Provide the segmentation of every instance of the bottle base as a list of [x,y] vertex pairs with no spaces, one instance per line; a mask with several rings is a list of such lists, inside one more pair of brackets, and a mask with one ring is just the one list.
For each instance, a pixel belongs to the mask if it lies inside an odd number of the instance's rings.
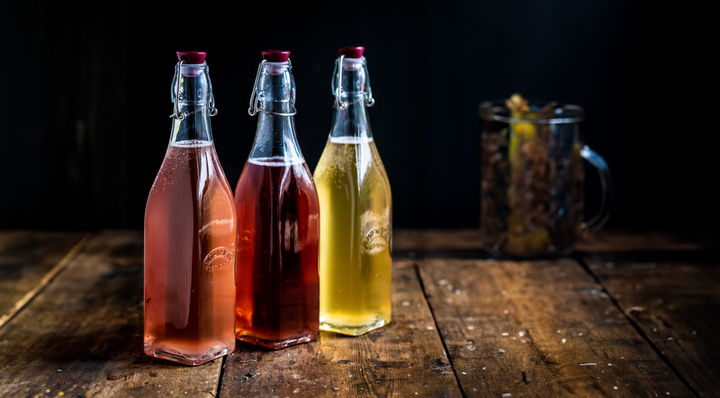
[[358,336],[382,327],[390,323],[384,318],[373,318],[365,324],[360,326],[346,325],[339,325],[328,322],[320,322],[320,330],[333,332],[346,335],[354,336]]
[[230,347],[223,345],[217,345],[207,349],[204,353],[197,355],[186,354],[172,349],[159,347],[146,347],[145,352],[148,356],[194,366],[202,364],[228,354],[234,351],[234,347]]
[[240,334],[236,335],[237,340],[272,350],[276,350],[299,344],[307,343],[317,339],[317,333],[313,334],[307,334],[283,340],[274,340],[259,338],[259,337],[247,334]]

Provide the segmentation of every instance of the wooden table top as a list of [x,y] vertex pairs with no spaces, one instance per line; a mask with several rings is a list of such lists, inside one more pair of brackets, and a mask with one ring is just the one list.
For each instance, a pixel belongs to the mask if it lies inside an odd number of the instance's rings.
[[593,397],[720,397],[720,269],[717,239],[683,239],[661,234],[602,233],[581,243],[572,257],[537,261],[498,261],[481,250],[477,230],[454,231],[396,231],[394,239],[392,324],[357,338],[321,332],[319,340],[273,352],[241,343],[233,354],[195,368],[148,357],[143,352],[143,239],[140,231],[109,231],[91,234],[20,231],[0,232],[0,397],[229,397],[234,396],[279,397],[333,396],[530,397],[582,396]]

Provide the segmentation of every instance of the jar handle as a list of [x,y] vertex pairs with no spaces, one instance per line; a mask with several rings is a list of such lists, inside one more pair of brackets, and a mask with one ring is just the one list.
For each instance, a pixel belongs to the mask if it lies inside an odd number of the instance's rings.
[[612,197],[612,184],[610,170],[605,160],[596,152],[592,150],[586,145],[580,150],[580,155],[597,169],[600,179],[602,190],[602,195],[599,212],[583,225],[589,233],[593,233],[600,229],[605,224],[609,217]]

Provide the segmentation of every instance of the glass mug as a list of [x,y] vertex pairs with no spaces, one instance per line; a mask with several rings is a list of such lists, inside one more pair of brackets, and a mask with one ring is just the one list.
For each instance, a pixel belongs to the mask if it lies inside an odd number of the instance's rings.
[[[508,109],[512,102],[504,100],[494,100],[480,103],[480,116],[485,121],[482,133],[481,206],[481,238],[485,249],[496,256],[529,257],[569,255],[580,237],[598,230],[608,220],[612,188],[609,169],[603,158],[580,141],[578,124],[583,120],[584,112],[580,106],[533,100],[528,101],[529,110],[521,111]],[[584,202],[584,172],[582,158],[598,169],[602,189],[602,198],[599,213],[585,223],[583,214]]]

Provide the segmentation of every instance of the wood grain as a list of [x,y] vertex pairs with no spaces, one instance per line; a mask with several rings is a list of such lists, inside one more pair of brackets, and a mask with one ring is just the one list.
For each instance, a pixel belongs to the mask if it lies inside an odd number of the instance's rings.
[[221,360],[195,367],[189,367],[147,357],[143,352],[142,330],[143,320],[143,241],[141,232],[108,232],[95,236],[85,249],[37,297],[0,330],[0,397],[78,396],[91,397],[179,396],[204,397],[215,396],[221,368]]
[[483,249],[480,240],[479,230],[473,229],[447,231],[439,230],[400,230],[395,232],[393,238],[393,259],[408,259],[412,260],[432,258],[449,258],[482,259],[490,258],[490,254]]
[[393,250],[428,250],[439,249],[443,250],[454,249],[481,249],[480,232],[479,228],[477,229],[447,230],[420,230],[402,229],[394,231],[393,240]]
[[693,396],[691,392],[643,339],[592,278],[574,260],[563,259],[555,261],[518,262],[444,260],[427,260],[419,264],[427,295],[465,396],[525,397],[588,396],[641,397],[672,396]]
[[60,272],[86,243],[86,233],[67,233],[24,231],[2,231],[0,235],[0,328],[39,292],[53,278]]
[[388,396],[459,397],[461,393],[444,349],[412,263],[396,263],[393,269],[393,318],[390,325],[358,337],[352,337],[323,332],[317,341],[277,351],[269,351],[245,344],[229,357],[222,382],[221,397],[241,396],[246,397],[320,397],[337,396],[370,397]]
[[699,258],[694,261],[691,255],[680,256],[655,253],[588,254],[585,259],[589,267],[626,314],[642,331],[701,397],[719,397],[720,393],[720,268],[716,255],[706,259]]
[[664,232],[644,232],[613,230],[602,230],[597,233],[586,237],[580,240],[575,248],[579,251],[590,252],[627,252],[650,251],[662,251],[666,252],[677,251],[689,252],[689,251],[717,249],[717,243],[720,239],[716,236],[686,234],[682,235]]
[[[595,234],[579,239],[576,247],[577,251],[592,252],[624,252],[658,250],[667,251],[681,251],[704,250],[715,248],[720,238],[709,236],[687,236],[661,232],[637,232],[604,229]],[[411,251],[421,255],[427,252],[436,258],[441,254],[462,254],[466,252],[480,253],[479,258],[488,258],[488,254],[484,254],[479,229],[445,230],[423,230],[401,229],[394,232],[393,241],[393,250],[404,255]]]
[[[0,305],[28,303],[0,329],[0,396],[141,397],[280,396],[431,396],[436,397],[657,396],[720,397],[720,285],[717,248],[701,239],[683,239],[669,235],[599,235],[600,240],[578,244],[584,259],[593,276],[572,259],[529,262],[437,259],[418,261],[395,261],[393,272],[393,319],[390,325],[357,338],[322,332],[319,341],[273,352],[244,344],[226,360],[190,367],[147,357],[142,350],[142,306],[143,262],[142,232],[104,232],[79,245],[84,234],[17,232],[0,232]],[[474,230],[457,231],[401,231],[395,234],[395,247],[422,258],[483,256]]]

